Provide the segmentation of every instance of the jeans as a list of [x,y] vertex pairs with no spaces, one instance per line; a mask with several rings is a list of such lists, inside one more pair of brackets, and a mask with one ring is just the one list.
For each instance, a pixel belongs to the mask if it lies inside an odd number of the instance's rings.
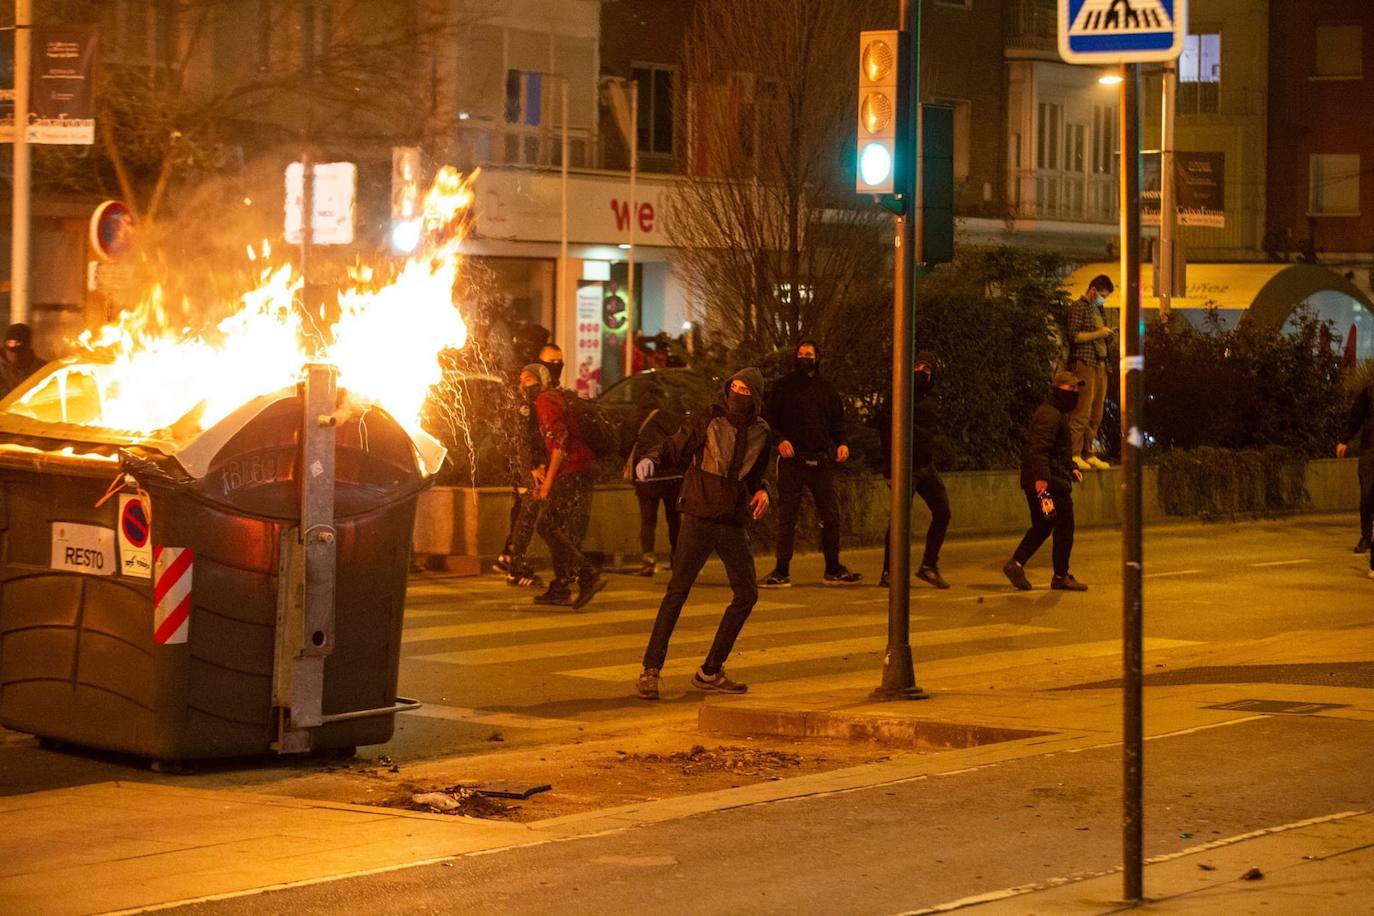
[[825,573],[833,573],[839,569],[840,535],[839,502],[834,486],[834,469],[828,460],[796,458],[778,460],[778,525],[776,551],[776,570],[783,575],[789,574],[790,562],[794,552],[795,530],[804,488],[811,490],[821,528],[821,546],[825,561]]
[[[938,568],[939,556],[951,518],[950,504],[946,489],[938,473],[927,473],[914,478],[913,489],[925,502],[931,514],[931,519],[926,535],[922,566]],[[885,543],[883,566],[884,571],[890,570],[891,526],[889,522]]]
[[1093,454],[1093,445],[1101,425],[1108,382],[1106,364],[1091,366],[1077,362],[1071,362],[1068,370],[1087,383],[1079,392],[1078,403],[1070,417],[1072,455],[1086,458]]
[[544,510],[537,523],[537,531],[548,545],[551,553],[556,581],[568,583],[575,577],[585,579],[594,574],[594,569],[581,551],[581,544],[589,524],[592,490],[592,478],[588,472],[556,477],[549,493]]
[[528,569],[526,555],[544,504],[532,498],[531,494],[525,493],[516,495],[515,503],[512,508],[510,535],[503,552],[511,557],[510,567],[512,571]]
[[1072,498],[1069,491],[1051,493],[1057,515],[1050,521],[1042,514],[1039,495],[1032,490],[1024,490],[1030,514],[1031,525],[1013,554],[1013,560],[1024,566],[1049,536],[1053,533],[1052,554],[1053,575],[1060,577],[1068,575],[1075,528]]
[[635,483],[634,487],[640,514],[640,536],[641,554],[654,554],[658,503],[662,502],[669,535],[670,549],[675,551],[679,532],[680,515],[677,505],[677,499],[682,487],[682,478],[661,479]]
[[651,636],[643,658],[643,667],[661,669],[667,656],[668,644],[691,588],[709,556],[714,552],[722,559],[732,591],[732,600],[726,608],[702,668],[706,674],[713,675],[720,672],[758,597],[755,568],[747,528],[742,525],[706,521],[688,515],[683,518],[674,557],[672,574],[660,606]]

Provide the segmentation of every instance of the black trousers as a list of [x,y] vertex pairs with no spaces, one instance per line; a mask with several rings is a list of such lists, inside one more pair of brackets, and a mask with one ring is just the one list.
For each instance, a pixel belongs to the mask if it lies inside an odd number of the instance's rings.
[[[926,535],[922,566],[938,567],[940,553],[951,519],[950,503],[946,489],[938,473],[925,473],[913,479],[913,488],[916,494],[921,496],[931,514],[931,519]],[[891,526],[890,521],[884,543],[883,571],[890,570]]]
[[567,583],[574,577],[585,578],[593,573],[594,569],[580,550],[589,524],[592,490],[592,478],[590,472],[559,476],[555,479],[537,524],[538,533],[549,546],[556,580]]
[[726,608],[702,668],[708,674],[718,673],[722,668],[758,597],[755,568],[747,529],[744,525],[710,522],[687,514],[682,520],[677,548],[674,553],[672,574],[659,610],[643,659],[643,667],[661,669],[666,659],[669,641],[694,582],[713,551],[722,559],[732,591],[732,599]]
[[677,505],[677,499],[682,487],[682,477],[634,483],[634,487],[640,514],[640,534],[641,554],[654,554],[658,503],[662,503],[670,541],[670,549],[675,551],[679,533],[680,515]]
[[796,458],[780,459],[778,463],[778,527],[776,549],[776,568],[780,572],[788,575],[794,550],[796,525],[804,488],[811,491],[821,528],[821,544],[827,574],[839,568],[840,534],[839,502],[834,485],[834,467],[828,460]]
[[[1365,538],[1374,537],[1374,453],[1361,455],[1358,468],[1358,477],[1360,488],[1360,517],[1361,535]],[[1371,552],[1372,563],[1374,561],[1374,552]]]
[[1068,575],[1075,528],[1072,498],[1070,491],[1052,493],[1057,515],[1051,520],[1047,520],[1041,511],[1040,498],[1034,490],[1024,490],[1029,510],[1031,525],[1013,554],[1013,560],[1024,566],[1044,542],[1052,534],[1052,563],[1054,576]]
[[505,546],[504,553],[511,557],[510,568],[514,571],[528,569],[526,557],[530,543],[533,537],[544,504],[534,499],[528,492],[517,494],[511,513],[511,523],[510,536]]

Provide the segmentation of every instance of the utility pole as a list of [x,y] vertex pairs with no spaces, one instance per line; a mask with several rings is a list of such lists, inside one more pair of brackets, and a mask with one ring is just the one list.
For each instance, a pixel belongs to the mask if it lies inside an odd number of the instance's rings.
[[1174,240],[1177,210],[1174,156],[1174,142],[1177,75],[1177,61],[1171,60],[1163,64],[1161,119],[1160,170],[1159,279],[1159,316],[1161,323],[1167,324],[1170,318],[1175,276],[1175,247]]
[[902,203],[896,224],[894,280],[894,318],[893,325],[890,537],[891,541],[888,633],[881,684],[872,694],[879,699],[924,699],[927,695],[915,682],[910,636],[910,524],[912,477],[912,436],[916,231],[919,132],[920,0],[899,0],[899,40],[905,44],[896,109],[906,128],[898,131],[895,192]]
[[[1123,857],[1124,897],[1129,902],[1143,899],[1143,750],[1142,665],[1143,617],[1142,446],[1144,367],[1139,258],[1140,226],[1140,172],[1139,63],[1122,63],[1121,67],[1120,100],[1120,196],[1121,273],[1124,296],[1122,316],[1121,415],[1123,486]],[[1168,212],[1161,208],[1161,227],[1168,218]],[[1172,267],[1161,264],[1162,276]]]
[[638,217],[637,208],[637,178],[639,153],[638,144],[639,105],[638,82],[631,78],[629,85],[630,110],[631,114],[629,192],[629,242],[627,266],[626,334],[623,378],[629,378],[633,373],[634,333],[637,316],[635,294],[636,290],[635,275],[635,234]]
[[29,276],[30,242],[31,178],[30,152],[27,131],[29,118],[32,45],[32,0],[15,0],[14,114],[12,205],[12,232],[10,322],[25,322],[29,320]]

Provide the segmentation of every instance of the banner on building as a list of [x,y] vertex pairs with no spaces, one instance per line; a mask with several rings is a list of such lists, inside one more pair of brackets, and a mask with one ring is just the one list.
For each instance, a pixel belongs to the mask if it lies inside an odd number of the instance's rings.
[[[1224,192],[1225,188],[1225,154],[1217,152],[1191,152],[1175,151],[1174,156],[1175,190],[1178,225],[1211,228],[1225,228]],[[1158,152],[1143,155],[1143,176],[1141,192],[1141,221],[1148,225],[1159,225],[1161,203],[1160,160]]]
[[[36,26],[33,31],[28,140],[32,143],[58,145],[89,145],[94,143],[95,124],[94,105],[94,84],[98,42],[97,29],[89,26]],[[0,90],[0,142],[14,142],[14,89]]]

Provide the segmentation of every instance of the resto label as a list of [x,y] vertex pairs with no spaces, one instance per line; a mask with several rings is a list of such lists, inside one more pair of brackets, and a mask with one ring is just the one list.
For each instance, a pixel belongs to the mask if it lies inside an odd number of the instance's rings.
[[114,575],[117,570],[115,531],[105,527],[54,521],[51,525],[51,568],[90,575],[107,576]]

